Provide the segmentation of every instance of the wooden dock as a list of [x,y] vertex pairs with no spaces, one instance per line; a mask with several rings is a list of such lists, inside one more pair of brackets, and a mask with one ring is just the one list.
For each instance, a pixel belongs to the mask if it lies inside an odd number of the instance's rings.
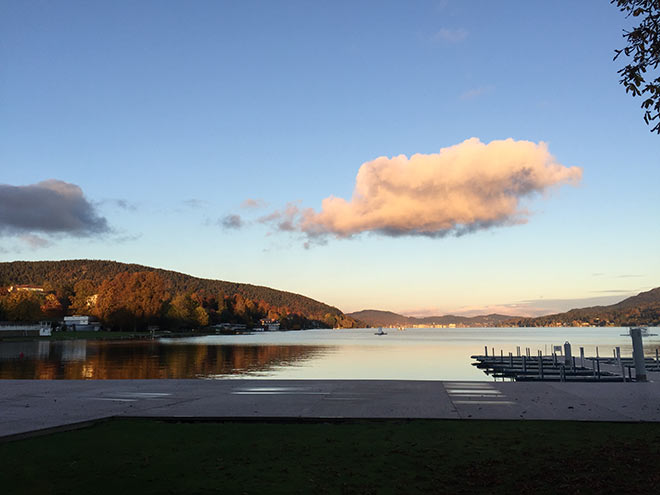
[[[513,381],[550,381],[573,382],[616,382],[635,381],[634,365],[631,358],[614,359],[610,358],[591,357],[571,358],[568,365],[563,356],[554,355],[522,356],[513,356],[510,352],[509,356],[475,355],[470,357],[478,362],[472,364],[494,378],[509,379]],[[647,358],[646,363],[648,371],[660,371],[660,365],[656,360]]]

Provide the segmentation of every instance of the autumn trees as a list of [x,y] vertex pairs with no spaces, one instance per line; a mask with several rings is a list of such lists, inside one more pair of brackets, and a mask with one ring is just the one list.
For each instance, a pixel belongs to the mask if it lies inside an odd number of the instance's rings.
[[168,285],[164,279],[154,272],[137,272],[131,273],[125,272],[119,274],[110,280],[105,280],[98,290],[98,298],[92,309],[93,313],[109,326],[123,330],[144,330],[150,324],[158,324],[164,313],[169,296]]
[[228,295],[221,291],[214,293],[205,290],[177,292],[173,290],[171,281],[154,271],[122,272],[97,284],[88,278],[63,286],[56,286],[49,282],[44,285],[43,291],[16,289],[6,293],[0,292],[0,320],[24,321],[59,320],[66,314],[88,315],[97,317],[107,329],[126,331],[144,331],[152,324],[164,329],[193,329],[224,322],[245,324],[249,327],[256,325],[264,318],[279,320],[283,329],[298,329],[340,325],[349,321],[344,315],[337,316],[329,312],[316,320],[285,306],[274,306],[261,299],[254,300],[239,293]]
[[[150,325],[157,325],[164,329],[192,329],[220,323],[242,323],[250,327],[263,318],[280,321],[282,329],[345,326],[357,326],[357,322],[337,309],[300,295],[252,285],[196,278],[180,273],[137,265],[98,260],[67,260],[59,261],[0,263],[0,319],[17,321],[60,320],[66,315],[80,314],[98,317],[107,329],[144,330]],[[8,287],[25,284],[42,288],[37,292],[22,290],[7,292]]]

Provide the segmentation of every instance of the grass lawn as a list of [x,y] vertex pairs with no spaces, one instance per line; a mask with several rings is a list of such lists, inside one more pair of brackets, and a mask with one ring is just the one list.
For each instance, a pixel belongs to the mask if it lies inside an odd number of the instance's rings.
[[344,494],[485,493],[627,493],[654,492],[660,488],[660,424],[423,420],[356,421],[336,423],[177,423],[148,420],[115,419],[86,428],[0,444],[0,486],[3,494],[18,493],[50,494],[63,493],[110,494],[224,493],[253,494],[287,493]]

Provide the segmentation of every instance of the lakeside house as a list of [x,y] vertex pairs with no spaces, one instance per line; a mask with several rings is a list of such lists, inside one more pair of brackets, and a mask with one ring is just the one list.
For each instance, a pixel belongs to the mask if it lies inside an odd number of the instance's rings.
[[239,332],[244,332],[247,330],[247,326],[245,324],[225,323],[218,323],[220,324],[211,325],[209,328],[215,329],[216,333]]
[[268,331],[279,331],[280,329],[280,325],[279,321],[265,318],[260,320],[260,327]]
[[78,331],[99,331],[101,327],[101,323],[93,317],[84,315],[74,315],[72,316],[65,316],[63,320],[63,326],[65,330]]

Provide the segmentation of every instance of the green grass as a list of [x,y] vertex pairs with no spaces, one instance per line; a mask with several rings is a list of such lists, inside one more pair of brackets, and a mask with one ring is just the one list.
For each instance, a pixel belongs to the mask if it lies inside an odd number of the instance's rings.
[[152,420],[112,420],[88,428],[0,444],[0,484],[3,493],[34,493],[45,494],[78,493],[111,494],[224,493],[406,494],[423,493],[509,493],[525,491],[536,493],[631,493],[657,490],[660,485],[660,424],[645,423],[635,424],[551,422],[415,420],[411,421],[357,421],[338,423],[171,423]]

